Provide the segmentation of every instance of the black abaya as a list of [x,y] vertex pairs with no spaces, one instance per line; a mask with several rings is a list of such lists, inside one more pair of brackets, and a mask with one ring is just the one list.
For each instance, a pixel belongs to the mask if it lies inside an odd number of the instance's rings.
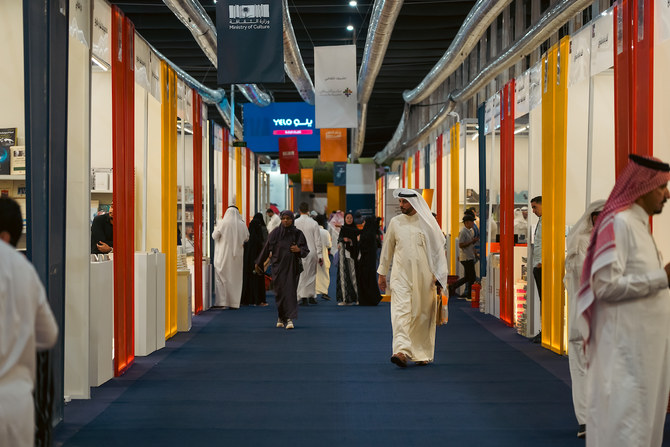
[[[297,288],[299,276],[298,267],[301,258],[306,257],[309,252],[304,234],[293,225],[286,227],[281,225],[272,231],[259,257],[257,257],[255,263],[261,266],[271,252],[272,275],[279,319],[285,322],[288,319],[296,319],[298,311],[297,300]],[[294,253],[290,251],[290,246],[294,243],[301,249],[300,253]]]
[[257,213],[249,224],[249,240],[245,243],[244,252],[243,284],[241,305],[258,305],[266,302],[265,293],[265,276],[254,273],[255,260],[261,252],[267,239],[267,229],[264,223],[262,213]]
[[381,296],[379,291],[376,272],[377,266],[377,223],[375,217],[369,217],[365,219],[365,225],[361,233],[358,245],[360,256],[356,272],[357,274],[359,295],[358,299],[359,305],[376,306],[381,300]]

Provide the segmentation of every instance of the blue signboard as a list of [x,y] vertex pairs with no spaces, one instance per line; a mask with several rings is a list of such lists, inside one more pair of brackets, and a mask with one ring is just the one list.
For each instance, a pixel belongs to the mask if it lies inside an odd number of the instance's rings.
[[272,103],[265,107],[260,107],[250,103],[243,104],[243,115],[244,137],[248,148],[257,153],[278,153],[278,139],[282,137],[297,137],[298,152],[320,152],[320,130],[315,128],[315,106],[302,102],[296,103]]

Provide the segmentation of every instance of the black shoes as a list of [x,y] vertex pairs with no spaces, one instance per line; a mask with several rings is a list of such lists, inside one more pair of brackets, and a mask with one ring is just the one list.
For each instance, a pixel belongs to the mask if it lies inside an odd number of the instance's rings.
[[326,294],[323,294],[321,295],[324,300],[330,301],[331,299],[331,297],[330,296]]
[[537,335],[530,339],[531,342],[534,343],[538,344],[541,343],[541,330]]
[[299,305],[302,306],[307,306],[308,304],[308,299],[306,298],[300,298]]
[[309,304],[315,305],[318,304],[315,297],[310,297],[308,300]]
[[578,429],[577,436],[579,438],[585,438],[586,436],[586,428],[585,424],[581,424]]

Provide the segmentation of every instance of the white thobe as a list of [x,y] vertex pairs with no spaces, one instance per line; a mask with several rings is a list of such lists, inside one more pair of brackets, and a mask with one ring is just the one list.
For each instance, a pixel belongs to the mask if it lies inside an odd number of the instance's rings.
[[316,297],[316,280],[318,259],[322,259],[322,255],[320,226],[309,215],[301,214],[299,218],[294,221],[295,226],[303,232],[309,249],[309,253],[304,259],[302,257],[303,271],[300,275],[297,290],[297,299]]
[[649,217],[640,206],[633,204],[630,208],[617,214],[613,222],[616,245],[616,261],[596,272],[591,283],[595,297],[591,327],[591,337],[587,352],[589,363],[587,378],[590,395],[587,422],[587,447],[661,447],[670,385],[670,295],[667,277],[649,227]]
[[435,279],[429,266],[426,242],[426,238],[420,227],[418,214],[411,216],[402,214],[391,219],[386,231],[377,273],[386,276],[392,261],[393,265],[390,277],[387,283],[391,294],[391,313],[393,336],[393,353],[403,353],[414,361],[432,361],[434,356],[436,321],[436,294]]
[[330,260],[328,254],[328,250],[332,247],[332,243],[330,234],[327,230],[320,228],[321,241],[323,261],[323,265],[317,266],[316,283],[316,294],[328,294],[328,290],[330,282],[329,267],[330,269]]
[[0,240],[0,446],[25,447],[34,447],[34,407],[32,391],[34,387],[36,350],[48,349],[54,345],[58,338],[58,328],[52,312],[47,301],[45,291],[32,265],[12,247]]
[[585,234],[576,242],[578,246],[577,252],[565,260],[565,276],[564,281],[568,297],[568,353],[572,387],[572,392],[575,414],[579,425],[586,424],[587,414],[587,384],[586,380],[587,362],[584,350],[584,342],[583,337],[585,320],[577,315],[577,296],[580,284],[581,273],[589,243],[589,234]]
[[[235,208],[229,208],[224,217],[216,226],[212,236],[215,241],[215,251],[214,262],[216,293],[214,305],[235,308],[239,308],[242,294],[242,290],[244,243],[249,239],[249,232],[244,222]],[[228,217],[230,212],[234,212],[232,217]]]
[[276,214],[273,214],[273,215],[267,224],[268,235],[270,233],[276,228],[280,225],[281,221],[280,217]]

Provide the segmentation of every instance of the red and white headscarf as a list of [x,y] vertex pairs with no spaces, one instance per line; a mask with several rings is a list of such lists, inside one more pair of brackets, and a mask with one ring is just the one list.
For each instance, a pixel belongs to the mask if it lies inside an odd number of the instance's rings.
[[577,303],[578,316],[583,314],[588,324],[588,332],[582,335],[587,344],[590,336],[590,327],[595,296],[591,287],[591,282],[595,274],[604,267],[616,262],[616,245],[614,229],[614,218],[617,213],[628,208],[640,197],[665,184],[670,181],[670,166],[654,157],[644,157],[637,155],[629,155],[630,160],[627,166],[617,179],[614,187],[607,200],[594,228],[582,271],[581,280]]

